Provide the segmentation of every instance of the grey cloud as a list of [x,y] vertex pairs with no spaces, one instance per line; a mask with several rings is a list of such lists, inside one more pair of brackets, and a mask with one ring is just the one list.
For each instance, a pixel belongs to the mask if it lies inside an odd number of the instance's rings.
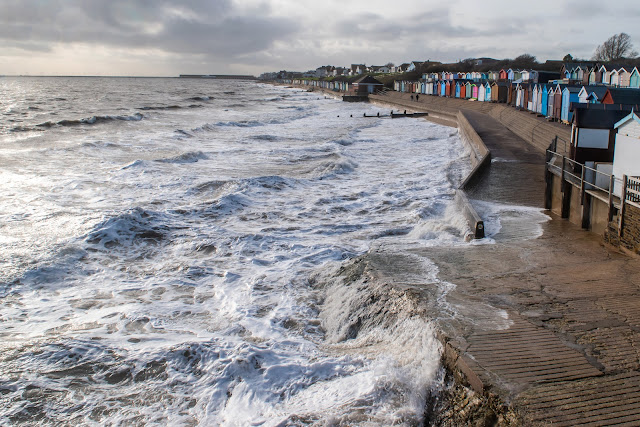
[[434,36],[447,37],[469,37],[488,36],[514,33],[523,29],[518,25],[516,17],[513,23],[506,23],[502,21],[497,25],[493,25],[489,28],[481,30],[474,28],[452,24],[449,9],[439,8],[426,12],[392,20],[375,14],[360,15],[356,18],[347,18],[336,23],[334,27],[338,34],[345,37],[365,37],[373,39]]
[[38,46],[49,43],[67,43],[80,42],[121,47],[155,48],[175,53],[233,56],[257,52],[267,48],[277,39],[289,36],[298,29],[297,24],[289,19],[269,16],[269,8],[262,5],[241,15],[230,0],[203,1],[189,0],[177,3],[167,0],[137,0],[133,1],[117,0],[106,1],[74,0],[65,1],[7,0],[0,3],[0,39],[4,39],[6,45],[29,49],[29,43]]
[[579,1],[575,0],[566,2],[561,13],[565,15],[585,19],[597,18],[599,19],[611,14],[613,11],[606,8],[603,2],[596,0],[583,0]]

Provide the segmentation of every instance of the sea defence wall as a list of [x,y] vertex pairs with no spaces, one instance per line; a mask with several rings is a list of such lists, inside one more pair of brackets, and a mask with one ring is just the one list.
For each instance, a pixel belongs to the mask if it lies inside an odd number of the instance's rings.
[[491,153],[484,143],[482,139],[471,125],[463,112],[460,110],[456,116],[461,139],[464,144],[469,148],[472,165],[472,170],[459,186],[456,192],[455,201],[461,211],[465,216],[473,233],[473,237],[477,239],[484,238],[484,222],[468,200],[465,190],[479,177],[482,170],[490,164],[491,158]]
[[426,119],[435,123],[458,128],[461,140],[469,151],[472,169],[456,190],[454,201],[459,211],[463,213],[471,230],[471,237],[477,239],[484,238],[484,222],[470,202],[467,196],[466,191],[479,177],[483,169],[489,165],[491,160],[491,153],[465,115],[463,111],[450,109],[428,108],[414,102],[398,99],[399,102],[390,101],[388,96],[381,95],[370,95],[370,101],[406,107],[409,109],[423,111],[429,114]]

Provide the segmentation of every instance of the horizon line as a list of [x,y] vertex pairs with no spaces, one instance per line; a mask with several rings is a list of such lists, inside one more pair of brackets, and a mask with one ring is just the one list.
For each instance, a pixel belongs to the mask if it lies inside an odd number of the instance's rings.
[[[44,77],[67,78],[134,78],[174,78],[178,79],[182,75],[162,76],[141,76],[119,75],[48,75],[44,74],[40,75],[34,74],[0,74],[0,77],[33,77],[40,78]],[[183,76],[187,75],[200,76],[236,76],[239,74],[182,74]],[[251,75],[245,75],[247,76],[256,77]]]

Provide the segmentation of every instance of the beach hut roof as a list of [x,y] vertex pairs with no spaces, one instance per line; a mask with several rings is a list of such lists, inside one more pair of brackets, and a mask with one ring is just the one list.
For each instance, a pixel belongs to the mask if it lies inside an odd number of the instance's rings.
[[580,87],[572,86],[567,86],[563,88],[562,92],[564,93],[565,91],[569,93],[579,93],[581,89]]
[[615,123],[614,128],[616,129],[630,121],[633,120],[640,124],[640,116],[639,118],[636,112],[636,111],[632,110],[628,115],[622,118],[622,119]]
[[354,81],[354,84],[373,84],[382,85],[382,83],[373,77],[372,76],[366,75]]
[[608,91],[612,99],[615,104],[621,104],[632,105],[640,103],[640,89],[626,88],[607,88]]
[[605,95],[607,91],[608,87],[601,85],[597,85],[599,86],[586,86],[586,87],[590,94],[592,93],[596,95],[597,99],[602,99]]
[[609,109],[609,110],[589,108],[590,104],[574,104],[574,112],[573,121],[577,127],[595,129],[613,129],[616,124],[623,118],[628,115],[628,110],[619,110]]
[[596,64],[592,62],[567,62],[563,64],[565,70],[570,70],[568,71],[574,70],[578,68],[583,69],[583,70],[594,66]]
[[603,70],[607,71],[613,71],[618,70],[625,67],[625,65],[623,64],[606,63],[608,64],[602,64],[599,68],[599,70],[605,69]]

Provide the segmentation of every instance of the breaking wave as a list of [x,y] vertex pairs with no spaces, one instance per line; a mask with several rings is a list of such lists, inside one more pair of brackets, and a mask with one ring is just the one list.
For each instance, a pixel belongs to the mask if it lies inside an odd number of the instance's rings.
[[181,129],[178,129],[173,132],[178,135],[175,135],[180,138],[191,138],[195,136],[190,133]]
[[275,135],[254,135],[250,137],[252,138],[251,139],[257,140],[268,141],[277,141],[281,139],[282,138]]
[[177,110],[186,107],[182,107],[177,105],[171,105],[169,106],[150,106],[140,107],[137,109],[145,111],[164,110]]
[[57,126],[61,126],[63,127],[68,126],[89,125],[117,121],[139,121],[143,119],[144,115],[140,113],[136,113],[132,115],[119,115],[115,116],[111,115],[103,116],[93,116],[86,118],[74,120],[63,120],[56,122],[52,122],[50,121],[36,125],[37,127],[44,128],[49,128]]
[[139,245],[155,245],[165,240],[169,230],[162,222],[158,213],[140,208],[135,208],[111,218],[110,218],[94,227],[94,230],[88,234],[85,240],[95,248],[102,251],[108,251],[120,247],[126,250]]
[[22,132],[41,132],[45,130],[43,129],[35,128],[27,126],[17,126],[10,129],[9,128],[9,132],[13,132],[17,133]]
[[196,151],[194,152],[187,152],[170,158],[155,160],[163,163],[174,163],[178,164],[183,163],[194,163],[200,160],[204,160],[209,158],[201,151]]
[[204,96],[197,96],[188,98],[187,100],[192,101],[196,101],[205,102],[215,99],[212,97],[202,95]]
[[358,166],[357,163],[341,155],[336,155],[327,159],[323,159],[310,171],[310,175],[315,178],[327,178],[332,176],[352,173]]
[[[440,367],[441,346],[436,337],[435,326],[432,320],[440,310],[447,310],[440,302],[451,287],[436,280],[437,270],[419,257],[403,254],[380,253],[371,251],[346,263],[334,274],[317,278],[319,286],[324,289],[324,298],[321,305],[320,316],[327,341],[330,348],[343,354],[360,354],[365,356],[365,369],[354,375],[323,386],[331,389],[330,395],[340,403],[330,408],[336,424],[417,425],[422,421],[428,391],[437,385]],[[402,266],[408,262],[419,267],[407,277],[416,283],[395,284],[384,279],[379,273],[395,262]],[[341,389],[346,381],[355,387],[349,389]]]

